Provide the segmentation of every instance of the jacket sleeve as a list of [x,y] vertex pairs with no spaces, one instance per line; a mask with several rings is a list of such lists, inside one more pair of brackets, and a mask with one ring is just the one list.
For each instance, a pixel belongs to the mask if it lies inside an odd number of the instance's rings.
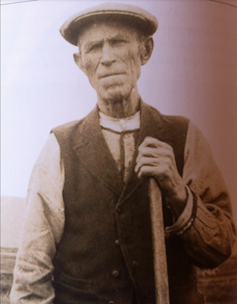
[[30,181],[27,199],[27,203],[19,250],[18,250],[14,272],[13,284],[10,296],[11,303],[38,303],[45,304],[53,303],[54,295],[54,290],[52,284],[53,266],[52,261],[56,252],[56,246],[62,235],[64,224],[64,205],[62,196],[62,192],[64,181],[64,175],[63,166],[60,160],[60,149],[55,136],[51,134],[36,163],[33,170]]
[[186,250],[196,266],[203,268],[214,268],[226,260],[231,254],[236,233],[232,217],[232,212],[229,194],[220,172],[214,160],[209,146],[206,140],[198,129],[190,122],[188,131],[185,149],[185,162],[183,174],[183,178],[186,184],[192,192],[193,196],[193,211],[187,229],[179,235],[183,239]]

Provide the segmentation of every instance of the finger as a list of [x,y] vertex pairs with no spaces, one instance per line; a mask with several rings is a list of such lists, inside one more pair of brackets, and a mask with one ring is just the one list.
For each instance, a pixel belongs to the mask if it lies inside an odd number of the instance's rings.
[[148,166],[143,166],[143,168],[142,166],[138,172],[138,177],[141,178],[144,176],[148,176],[155,177],[154,167]]
[[160,154],[157,148],[156,148],[145,147],[141,148],[138,155],[136,159],[137,164],[141,158],[145,156],[146,157],[157,157],[157,159],[160,155]]
[[146,137],[142,143],[139,147],[139,149],[145,147],[149,146],[152,147],[158,147],[159,143],[159,140],[155,138],[151,137]]
[[156,166],[160,165],[160,162],[158,158],[144,157],[142,157],[137,164],[135,168],[135,172],[138,172],[142,166],[146,165],[149,166]]
[[143,148],[144,147],[152,147],[157,148],[162,147],[166,147],[168,150],[173,151],[173,150],[172,146],[164,142],[152,137],[146,137],[140,146],[139,145],[139,150]]
[[150,148],[144,147],[139,153],[136,159],[136,163],[139,164],[140,160],[144,157],[146,157],[158,159],[160,163],[164,163],[168,161],[170,163],[174,165],[172,166],[176,166],[175,156],[174,155],[173,151],[167,150],[165,147],[161,148]]
[[174,155],[173,151],[170,150],[165,147],[158,148],[144,147],[142,148],[141,148],[137,157],[136,162],[140,162],[138,161],[143,157],[152,157],[157,158],[168,157],[172,159],[174,159]]
[[[168,157],[164,158],[148,158],[144,157],[140,159],[135,168],[135,172],[138,173],[142,170],[143,167],[148,167],[146,166],[153,167],[153,168],[155,175],[159,175],[162,174],[167,176],[173,172],[176,172],[176,168],[174,165],[173,160]],[[162,171],[159,170],[164,170]]]
[[167,169],[167,165],[165,164],[161,164],[158,166],[153,166],[145,165],[141,167],[138,173],[138,177],[140,178],[144,176],[150,176],[154,177],[159,181],[161,181],[168,176],[166,175]]

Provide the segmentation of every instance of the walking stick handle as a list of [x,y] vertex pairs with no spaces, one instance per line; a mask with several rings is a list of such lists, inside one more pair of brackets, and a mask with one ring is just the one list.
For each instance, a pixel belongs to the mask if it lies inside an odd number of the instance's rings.
[[170,304],[169,297],[168,275],[167,270],[167,262],[165,241],[164,224],[162,208],[162,198],[160,189],[155,179],[150,177],[149,182],[149,187],[150,209],[151,216],[152,236],[153,244],[154,262],[155,284],[156,304]]

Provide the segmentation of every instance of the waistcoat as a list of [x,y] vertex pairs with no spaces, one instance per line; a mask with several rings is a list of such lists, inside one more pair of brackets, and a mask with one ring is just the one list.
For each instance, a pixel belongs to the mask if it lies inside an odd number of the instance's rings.
[[[52,130],[56,137],[61,149],[61,157],[65,170],[65,182],[63,192],[65,207],[65,227],[54,261],[54,272],[55,304],[155,304],[155,296],[152,240],[147,177],[139,180],[134,172],[136,153],[130,173],[129,180],[125,186],[100,128],[98,110],[94,109],[86,118],[56,128]],[[186,253],[184,246],[180,237],[174,235],[166,239],[166,245],[170,295],[170,304],[203,304],[202,298],[196,289],[196,281],[191,260]],[[177,167],[181,177],[184,163],[184,149],[188,125],[188,119],[182,117],[166,116],[142,102],[141,107],[141,123],[137,141],[137,147],[142,143],[146,136],[150,136],[165,142],[173,147]],[[172,215],[163,198],[163,207],[164,225],[169,226],[173,224]]]

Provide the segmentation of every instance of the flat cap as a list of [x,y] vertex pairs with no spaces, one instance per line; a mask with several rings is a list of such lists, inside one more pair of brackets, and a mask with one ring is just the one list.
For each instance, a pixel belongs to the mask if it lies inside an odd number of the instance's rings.
[[148,35],[151,35],[155,33],[158,27],[158,22],[155,16],[154,16],[147,11],[137,6],[120,3],[104,3],[99,5],[98,5],[82,11],[74,15],[65,22],[60,29],[61,35],[69,42],[74,45],[77,45],[79,36],[81,32],[86,25],[99,20],[104,20],[112,17],[112,20],[117,20],[128,21],[130,25],[138,28]]

